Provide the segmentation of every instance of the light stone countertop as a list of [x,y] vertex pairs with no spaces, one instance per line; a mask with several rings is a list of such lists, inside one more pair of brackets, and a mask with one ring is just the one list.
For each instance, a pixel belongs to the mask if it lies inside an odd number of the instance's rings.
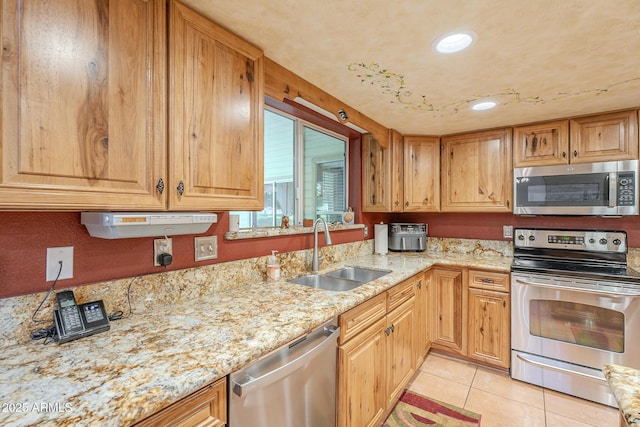
[[604,366],[603,372],[615,397],[622,415],[629,426],[640,426],[640,370],[617,365],[609,364]]
[[208,384],[244,366],[250,362],[307,332],[329,319],[380,293],[432,265],[457,266],[509,272],[512,258],[499,256],[476,257],[462,254],[393,253],[386,256],[368,255],[327,266],[323,271],[351,265],[390,269],[393,273],[348,292],[329,292],[283,281],[246,284],[228,289],[194,300],[180,301],[157,310],[151,310],[112,322],[110,331],[61,345],[33,343],[5,347],[0,356],[0,426],[42,425],[47,426],[97,425],[106,426],[128,425],[149,415]]

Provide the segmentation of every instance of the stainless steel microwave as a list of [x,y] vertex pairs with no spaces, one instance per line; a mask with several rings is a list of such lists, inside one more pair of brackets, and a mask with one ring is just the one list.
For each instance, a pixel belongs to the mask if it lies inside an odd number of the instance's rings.
[[638,160],[621,161],[519,168],[514,168],[514,214],[525,215],[576,215],[609,216],[638,215],[639,211],[638,206]]

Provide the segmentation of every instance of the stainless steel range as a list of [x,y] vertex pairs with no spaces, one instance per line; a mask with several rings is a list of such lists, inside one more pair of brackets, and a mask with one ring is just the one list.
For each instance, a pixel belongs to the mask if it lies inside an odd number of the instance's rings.
[[512,266],[512,337],[511,374],[513,378],[611,406],[617,406],[601,371],[603,364],[613,363],[640,369],[640,342],[637,337],[640,332],[640,273],[627,267],[627,237],[624,231],[610,231],[515,229],[514,234],[514,260]]

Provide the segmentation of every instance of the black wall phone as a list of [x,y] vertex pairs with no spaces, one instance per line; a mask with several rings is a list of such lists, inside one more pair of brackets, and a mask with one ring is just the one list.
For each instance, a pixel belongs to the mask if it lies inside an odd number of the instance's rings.
[[55,329],[54,340],[58,343],[63,343],[108,330],[110,329],[109,319],[105,309],[103,301],[96,301],[78,305],[76,303],[73,291],[61,291],[56,294],[59,309],[54,309],[54,317]]

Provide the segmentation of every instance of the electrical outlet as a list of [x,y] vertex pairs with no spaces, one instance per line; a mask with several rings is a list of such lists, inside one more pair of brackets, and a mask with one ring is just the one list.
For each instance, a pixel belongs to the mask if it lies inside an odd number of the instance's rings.
[[[53,281],[57,278],[59,280],[73,278],[73,246],[68,247],[63,247],[47,248],[46,265],[46,281]],[[62,261],[62,269],[60,269],[60,261]]]
[[217,236],[205,236],[203,237],[195,237],[194,240],[195,257],[195,261],[200,261],[212,259],[216,259],[218,257],[217,248]]
[[504,225],[503,228],[503,238],[513,238],[513,226],[509,225]]
[[368,237],[369,233],[369,230],[367,225],[365,225],[363,230],[363,234],[365,238]]
[[168,254],[173,256],[172,242],[172,238],[165,238],[161,239],[154,239],[154,266],[161,266],[158,259],[159,255],[164,254]]

